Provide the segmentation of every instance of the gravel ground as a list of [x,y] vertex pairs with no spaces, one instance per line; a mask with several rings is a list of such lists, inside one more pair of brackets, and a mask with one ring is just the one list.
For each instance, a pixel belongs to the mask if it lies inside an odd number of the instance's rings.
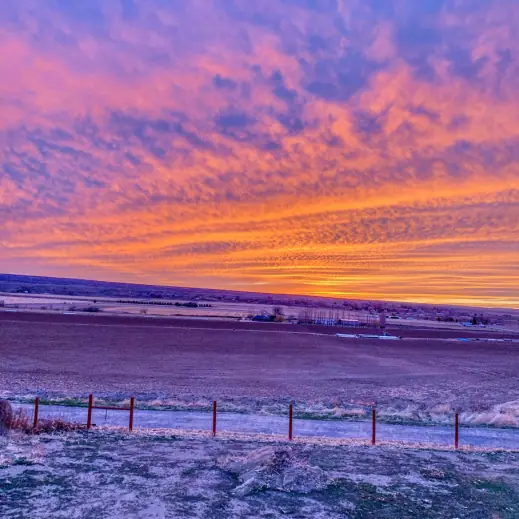
[[131,518],[276,518],[280,517],[340,519],[371,518],[405,518],[516,519],[519,515],[519,454],[501,453],[461,453],[357,446],[291,445],[281,442],[266,444],[249,441],[119,434],[112,432],[80,433],[63,436],[18,437],[0,441],[0,517],[7,519],[73,518],[78,519]]

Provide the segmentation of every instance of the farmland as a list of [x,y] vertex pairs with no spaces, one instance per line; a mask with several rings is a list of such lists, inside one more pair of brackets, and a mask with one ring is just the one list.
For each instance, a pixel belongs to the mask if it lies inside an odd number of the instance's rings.
[[[335,337],[333,328],[254,323],[92,316],[77,316],[0,312],[0,390],[5,396],[42,395],[51,398],[85,397],[90,391],[110,400],[121,400],[133,394],[141,401],[186,406],[217,399],[234,411],[262,410],[275,412],[293,400],[302,408],[320,413],[329,410],[377,404],[382,412],[402,418],[419,418],[432,411],[461,407],[465,412],[488,417],[496,412],[507,425],[513,425],[519,415],[516,403],[519,399],[517,343],[487,343],[432,340],[430,332],[415,330],[402,341],[353,340]],[[450,332],[438,332],[440,338],[448,337]]]

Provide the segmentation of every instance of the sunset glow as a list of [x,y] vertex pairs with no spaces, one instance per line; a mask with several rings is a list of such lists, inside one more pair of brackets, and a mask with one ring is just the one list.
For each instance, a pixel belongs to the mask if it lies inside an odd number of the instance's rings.
[[335,297],[519,307],[519,39],[519,4],[514,0],[482,1],[468,0],[182,0],[168,2],[161,0],[3,0],[0,4],[0,272]]

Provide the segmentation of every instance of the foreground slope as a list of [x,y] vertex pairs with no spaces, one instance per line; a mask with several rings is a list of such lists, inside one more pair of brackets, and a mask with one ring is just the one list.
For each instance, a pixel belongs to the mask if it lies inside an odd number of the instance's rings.
[[63,437],[42,436],[36,440],[19,439],[3,440],[0,461],[0,516],[6,519],[31,518],[150,518],[250,518],[307,517],[332,519],[379,518],[409,518],[512,519],[519,516],[519,459],[517,454],[493,453],[461,453],[364,447],[288,445],[284,443],[262,444],[255,442],[173,438],[109,433],[78,433]]

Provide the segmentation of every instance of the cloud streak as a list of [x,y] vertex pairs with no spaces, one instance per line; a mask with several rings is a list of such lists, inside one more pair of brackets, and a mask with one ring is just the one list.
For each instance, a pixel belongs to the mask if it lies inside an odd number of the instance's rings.
[[0,270],[226,288],[262,283],[262,290],[327,295],[518,306],[517,269],[519,257],[519,159],[518,46],[513,33],[519,17],[515,2],[443,1],[298,1],[267,2],[223,1],[95,0],[85,3],[50,0],[5,0],[0,7],[0,73],[10,79],[0,84],[0,215]]

